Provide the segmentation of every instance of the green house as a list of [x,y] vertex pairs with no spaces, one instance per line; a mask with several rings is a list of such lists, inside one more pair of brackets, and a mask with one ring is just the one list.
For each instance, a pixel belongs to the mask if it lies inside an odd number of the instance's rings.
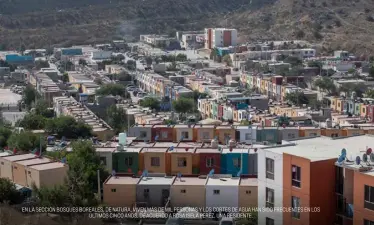
[[131,148],[126,147],[125,146],[123,150],[117,150],[113,152],[112,162],[113,170],[114,170],[118,173],[132,173],[137,174],[139,170],[139,166],[140,154],[139,154],[142,148],[138,148],[130,147]]

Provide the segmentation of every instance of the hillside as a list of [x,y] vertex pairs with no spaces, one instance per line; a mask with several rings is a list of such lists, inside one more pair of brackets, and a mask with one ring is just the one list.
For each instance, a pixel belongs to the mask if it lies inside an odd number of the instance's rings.
[[0,0],[0,49],[18,49],[22,47],[33,48],[51,46],[56,44],[66,46],[71,44],[96,43],[122,37],[123,35],[136,37],[142,33],[170,33],[176,30],[201,29],[206,26],[215,25],[229,12],[240,13],[250,9],[255,10],[267,3],[271,3],[275,0],[252,0],[251,4],[246,0],[130,0],[17,0]]
[[244,12],[233,14],[230,21],[230,25],[239,29],[240,33],[244,35],[246,40],[259,40],[257,39],[272,40],[305,39],[317,44],[318,47],[325,52],[330,52],[335,49],[339,48],[367,55],[374,51],[374,44],[373,40],[374,30],[374,0],[307,0],[279,0],[273,4],[262,8],[258,10],[248,10]]

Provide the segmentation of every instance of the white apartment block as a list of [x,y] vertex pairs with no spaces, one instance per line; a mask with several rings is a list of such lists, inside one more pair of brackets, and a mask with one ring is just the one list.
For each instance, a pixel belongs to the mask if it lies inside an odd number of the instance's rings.
[[237,38],[238,34],[236,29],[216,28],[206,28],[204,32],[205,38],[205,48],[207,49],[211,49],[217,47],[223,47],[236,46],[237,44]]
[[265,149],[260,150],[262,151],[258,151],[258,205],[259,209],[258,216],[258,224],[266,224],[283,225],[283,213],[278,211],[278,212],[265,211],[261,209],[264,209],[270,207],[278,208],[283,207],[283,156],[282,152],[278,153]]

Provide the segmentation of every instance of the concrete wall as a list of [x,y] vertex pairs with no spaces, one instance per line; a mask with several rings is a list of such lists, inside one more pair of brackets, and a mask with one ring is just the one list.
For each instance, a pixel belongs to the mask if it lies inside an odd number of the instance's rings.
[[130,184],[104,184],[103,189],[103,201],[106,205],[116,207],[133,207],[136,201],[136,185]]
[[[206,207],[233,207],[237,208],[239,204],[239,186],[224,186],[220,185],[220,186],[211,185],[207,185],[206,188]],[[220,190],[220,195],[214,194],[214,190]]]
[[[166,203],[166,201],[162,196],[163,192],[168,193],[167,197],[169,197],[170,193],[170,186],[166,185],[142,185],[138,184],[136,190],[136,201],[138,202],[142,202],[147,203],[148,208],[149,207],[164,207]],[[146,198],[144,195],[145,191],[143,190],[148,189],[148,196],[150,197]]]
[[[174,207],[205,207],[205,188],[204,186],[194,185],[175,185],[171,186],[171,206]],[[185,190],[185,193],[182,193],[182,190]]]

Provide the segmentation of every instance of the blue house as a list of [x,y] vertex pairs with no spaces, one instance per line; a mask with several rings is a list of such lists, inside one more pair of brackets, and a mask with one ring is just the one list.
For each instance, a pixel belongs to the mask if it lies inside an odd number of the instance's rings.
[[61,55],[66,56],[72,56],[79,55],[83,55],[83,51],[82,48],[64,48],[62,49],[61,50]]
[[15,54],[9,54],[5,56],[6,63],[7,62],[11,64],[30,64],[34,63],[34,58],[31,56],[23,56]]
[[233,176],[237,176],[241,169],[241,174],[249,174],[249,150],[247,149],[228,148],[224,148],[223,150],[222,148],[221,159],[221,174],[230,174]]

